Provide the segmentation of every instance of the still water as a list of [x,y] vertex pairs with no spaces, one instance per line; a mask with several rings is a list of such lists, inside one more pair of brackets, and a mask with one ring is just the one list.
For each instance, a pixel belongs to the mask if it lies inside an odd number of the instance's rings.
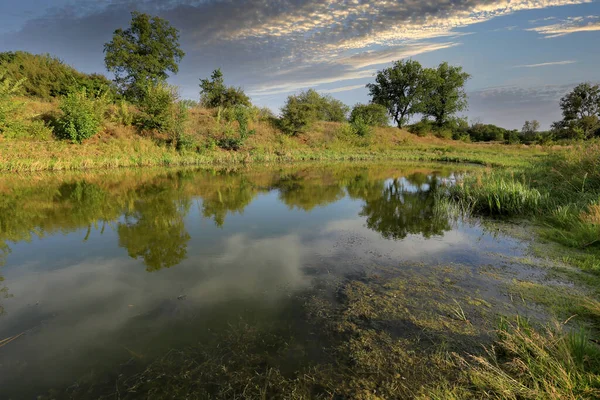
[[[29,399],[41,394],[50,398],[179,398],[176,393],[154,395],[147,383],[171,374],[164,364],[159,375],[145,379],[145,386],[126,380],[173,354],[196,354],[207,366],[211,359],[205,354],[218,354],[220,376],[213,371],[193,378],[194,389],[183,378],[176,386],[183,393],[204,393],[196,398],[218,393],[225,397],[244,397],[242,389],[233,387],[238,368],[252,368],[251,376],[276,370],[281,376],[294,377],[304,365],[331,362],[332,353],[327,351],[327,340],[310,318],[305,306],[319,298],[335,304],[339,287],[350,280],[366,282],[366,276],[388,276],[402,280],[405,293],[415,293],[404,308],[450,326],[456,322],[448,308],[433,307],[430,299],[479,299],[495,314],[508,311],[500,284],[483,273],[491,268],[512,269],[512,275],[525,273],[504,260],[523,254],[525,246],[513,239],[483,228],[481,223],[456,221],[436,203],[435,189],[463,172],[449,166],[356,165],[275,167],[244,170],[144,170],[2,177],[0,181],[0,277],[0,398]],[[427,332],[447,339],[447,333],[414,317],[410,325],[395,325],[395,336]],[[487,317],[465,300],[463,306],[483,328]],[[224,387],[217,379],[232,385],[229,392],[219,392]],[[242,354],[247,358],[236,364],[229,360]],[[238,335],[236,344],[231,344],[231,335]]]

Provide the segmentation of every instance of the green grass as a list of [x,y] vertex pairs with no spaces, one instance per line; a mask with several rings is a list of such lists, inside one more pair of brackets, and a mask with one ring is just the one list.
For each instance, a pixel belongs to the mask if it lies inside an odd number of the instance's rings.
[[489,347],[485,355],[465,357],[456,355],[452,364],[463,372],[455,382],[445,382],[428,389],[421,399],[504,399],[508,400],[533,399],[592,399],[600,397],[600,350],[597,344],[590,341],[588,332],[584,329],[568,331],[563,324],[555,323],[540,329],[534,329],[525,319],[517,318],[513,321],[503,320],[496,332],[498,339],[493,346]]
[[516,167],[485,172],[481,174],[469,175],[456,185],[445,188],[438,196],[447,198],[465,213],[477,215],[528,219],[537,224],[541,238],[572,248],[585,251],[577,256],[580,260],[579,264],[592,265],[599,272],[598,263],[592,261],[600,256],[600,142],[591,142],[579,146],[551,154],[545,157],[533,159],[527,167]]

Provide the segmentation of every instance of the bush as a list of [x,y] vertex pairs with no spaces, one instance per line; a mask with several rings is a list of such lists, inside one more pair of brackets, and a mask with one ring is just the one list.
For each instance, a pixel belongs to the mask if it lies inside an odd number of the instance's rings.
[[344,122],[349,111],[349,107],[344,104],[340,101],[335,99],[330,96],[322,96],[312,88],[297,95],[289,96],[283,109],[280,124],[281,129],[287,134],[294,135],[303,132],[307,129],[316,121]]
[[97,134],[100,128],[106,106],[103,99],[92,99],[88,97],[85,89],[71,93],[61,100],[59,107],[63,114],[57,119],[57,129],[56,133],[59,138],[70,140],[75,143],[80,143],[84,140]]
[[372,131],[372,126],[368,123],[363,120],[361,116],[357,116],[351,123],[352,132],[357,135],[361,137],[367,137],[371,135]]
[[492,124],[475,123],[471,125],[468,130],[469,135],[473,141],[504,141],[508,136],[510,132],[505,129]]
[[409,126],[408,128],[409,132],[421,137],[427,136],[428,134],[432,132],[433,128],[433,124],[429,121],[427,120],[423,120],[419,122]]
[[227,87],[224,83],[223,73],[218,69],[212,72],[211,79],[202,79],[200,84],[201,92],[200,96],[202,105],[208,108],[216,108],[221,107],[228,108],[240,105],[249,107],[251,104],[249,97],[244,92],[241,88]]
[[307,95],[303,93],[299,95],[289,96],[282,110],[282,116],[280,122],[281,127],[284,132],[291,135],[296,135],[303,132],[311,126],[318,118],[318,104],[309,100]]
[[22,103],[15,101],[14,96],[18,94],[22,87],[24,80],[17,81],[15,82],[4,73],[0,73],[0,134],[7,137],[14,135],[14,132],[21,130],[21,121],[14,117],[18,111],[22,108]]
[[153,130],[167,135],[167,142],[176,144],[183,136],[188,115],[186,104],[179,102],[179,96],[176,88],[169,85],[163,82],[149,85],[144,88],[144,96],[141,98],[139,106],[141,114],[138,118],[137,125],[142,129]]
[[116,92],[110,81],[102,75],[96,74],[85,74],[78,71],[58,59],[47,54],[43,55],[36,55],[21,51],[0,53],[0,69],[6,70],[6,75],[14,81],[23,80],[23,89],[26,94],[46,100],[56,97],[65,96],[72,92],[85,88],[88,96],[95,96],[102,93],[109,93],[111,98]]
[[[255,116],[255,111],[253,108],[240,105],[228,109],[224,116],[224,117],[227,122],[225,129],[225,136],[217,141],[217,145],[222,149],[237,151],[242,147],[247,138],[255,133],[255,131],[249,129],[249,123],[253,116]],[[237,136],[231,124],[233,122],[237,122]]]
[[385,106],[377,104],[356,104],[352,110],[349,121],[353,123],[360,118],[361,122],[371,126],[388,126],[389,122],[388,112]]

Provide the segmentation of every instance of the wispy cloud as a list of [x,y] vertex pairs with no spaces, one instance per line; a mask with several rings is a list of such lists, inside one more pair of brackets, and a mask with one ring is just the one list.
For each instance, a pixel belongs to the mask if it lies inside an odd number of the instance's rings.
[[337,93],[355,90],[358,89],[365,88],[365,84],[361,84],[359,85],[355,85],[345,86],[337,88],[332,89],[328,89],[318,90],[320,91],[318,92],[331,94],[332,93]]
[[562,61],[558,61],[541,63],[533,64],[519,65],[512,67],[515,68],[533,68],[550,66],[563,65],[573,64],[577,62],[578,61],[572,60],[566,60]]
[[554,24],[536,27],[527,29],[527,31],[532,31],[544,36],[544,38],[555,38],[578,32],[583,32],[600,31],[600,16],[583,16],[581,17],[571,17]]

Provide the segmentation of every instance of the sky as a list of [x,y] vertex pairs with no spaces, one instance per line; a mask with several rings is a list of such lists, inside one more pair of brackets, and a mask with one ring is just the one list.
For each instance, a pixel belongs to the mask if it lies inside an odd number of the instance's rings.
[[178,74],[170,77],[169,82],[180,87],[182,97],[197,100],[199,96],[199,79],[208,77],[214,69],[221,68],[227,84],[242,87],[251,97],[254,103],[278,111],[288,95],[311,88],[339,99],[350,105],[370,101],[366,84],[373,81],[376,72],[391,65],[394,60],[412,58],[431,68],[444,61],[461,66],[472,76],[466,87],[469,98],[469,109],[462,114],[472,122],[479,121],[516,129],[521,128],[525,120],[538,119],[544,129],[560,118],[559,99],[580,82],[600,82],[600,0],[337,0],[0,0],[0,51],[24,50],[34,53],[51,53],[81,71],[105,73],[103,45],[110,40],[115,29],[128,27],[133,9],[162,17],[180,30],[182,49],[186,52]]

